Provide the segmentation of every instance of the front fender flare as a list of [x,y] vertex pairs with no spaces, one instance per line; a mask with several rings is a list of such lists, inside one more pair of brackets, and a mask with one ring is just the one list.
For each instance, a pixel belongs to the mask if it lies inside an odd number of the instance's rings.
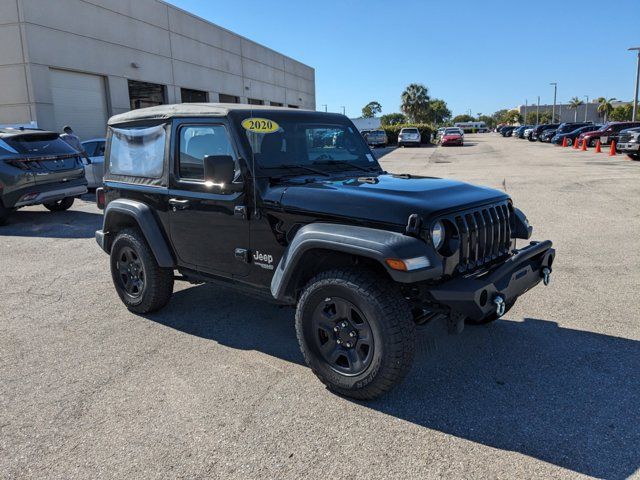
[[110,253],[112,243],[114,239],[112,234],[113,230],[117,225],[116,218],[121,215],[129,217],[135,222],[142,232],[154,255],[159,266],[165,268],[172,268],[176,266],[176,261],[166,240],[150,207],[146,204],[138,201],[127,199],[117,199],[110,202],[106,207],[103,220],[103,229],[96,232],[96,239],[101,247],[105,252]]
[[[412,283],[442,276],[442,263],[431,247],[420,239],[396,232],[357,226],[322,223],[312,223],[301,228],[287,248],[276,269],[271,282],[271,294],[278,300],[292,299],[292,280],[296,269],[304,253],[312,249],[325,249],[370,258],[380,263],[395,282]],[[399,271],[391,269],[384,260],[389,258],[402,259],[409,259],[417,257],[427,257],[430,266],[411,271]]]

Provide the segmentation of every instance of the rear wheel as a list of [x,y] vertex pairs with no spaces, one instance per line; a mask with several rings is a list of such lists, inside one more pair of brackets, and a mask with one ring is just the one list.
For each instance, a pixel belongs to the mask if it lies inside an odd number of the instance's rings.
[[331,390],[343,395],[358,399],[373,399],[390,390],[404,379],[412,364],[415,350],[415,326],[408,303],[390,281],[371,272],[348,269],[340,269],[322,273],[311,280],[305,288],[298,304],[296,314],[296,332],[301,349],[307,363],[317,377]]
[[60,200],[53,202],[45,202],[44,205],[48,210],[56,212],[59,211],[65,211],[69,209],[73,205],[74,201],[74,197],[67,197]]
[[167,304],[172,294],[174,281],[173,269],[159,267],[153,254],[139,230],[127,229],[118,234],[112,246],[110,258],[113,283],[119,296],[128,309],[136,313],[148,313],[158,310]]

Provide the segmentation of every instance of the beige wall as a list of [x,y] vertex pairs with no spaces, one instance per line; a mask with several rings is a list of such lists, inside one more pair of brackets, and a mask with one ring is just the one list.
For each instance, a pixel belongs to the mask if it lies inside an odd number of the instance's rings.
[[235,95],[242,99],[253,98],[315,109],[315,73],[312,68],[158,0],[0,0],[0,123],[15,123],[36,120],[42,128],[52,128],[53,112],[48,72],[51,67],[101,75],[105,80],[110,115],[129,110],[127,78],[166,85],[169,103],[180,102],[180,87],[208,91],[211,101],[216,101],[220,93]]

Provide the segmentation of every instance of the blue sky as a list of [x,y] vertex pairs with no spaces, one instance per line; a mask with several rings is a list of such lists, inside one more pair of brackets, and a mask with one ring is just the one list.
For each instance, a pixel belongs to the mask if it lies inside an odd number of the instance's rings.
[[340,111],[343,104],[348,116],[358,116],[362,107],[371,100],[380,101],[384,114],[399,111],[400,93],[411,82],[424,83],[434,97],[445,99],[453,113],[491,113],[498,109],[536,101],[539,94],[543,103],[552,103],[553,89],[548,82],[558,81],[558,100],[563,102],[574,96],[611,97],[629,101],[633,95],[636,65],[635,56],[626,48],[640,45],[640,0],[471,1],[463,0],[433,2],[414,0],[395,2],[376,0],[244,0],[240,1],[170,0],[175,5],[316,68],[316,102],[319,110],[327,103],[329,111]]

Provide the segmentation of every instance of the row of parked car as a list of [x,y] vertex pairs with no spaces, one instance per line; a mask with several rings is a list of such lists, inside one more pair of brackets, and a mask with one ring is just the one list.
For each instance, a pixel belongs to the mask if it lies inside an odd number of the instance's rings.
[[608,122],[604,124],[595,124],[591,122],[566,122],[549,124],[512,126],[505,125],[497,127],[496,131],[505,137],[511,137],[555,144],[562,144],[566,141],[566,145],[572,145],[577,141],[580,145],[584,141],[590,147],[594,147],[599,139],[601,145],[609,145],[615,141],[616,151],[627,154],[631,159],[640,160],[640,122]]
[[[406,127],[401,129],[398,135],[397,143],[399,147],[408,146],[420,146],[422,140],[420,131],[416,128]],[[384,130],[362,130],[361,133],[367,142],[368,145],[372,147],[387,147],[389,142],[387,134]]]
[[96,188],[101,185],[104,172],[104,161],[105,139],[101,138],[89,140],[82,143],[83,153],[77,151],[62,139],[58,133],[36,129],[14,128],[0,128],[0,186],[0,225],[4,224],[12,211],[21,207],[41,204],[51,211],[64,211],[72,206],[75,198],[87,192],[88,188]]

